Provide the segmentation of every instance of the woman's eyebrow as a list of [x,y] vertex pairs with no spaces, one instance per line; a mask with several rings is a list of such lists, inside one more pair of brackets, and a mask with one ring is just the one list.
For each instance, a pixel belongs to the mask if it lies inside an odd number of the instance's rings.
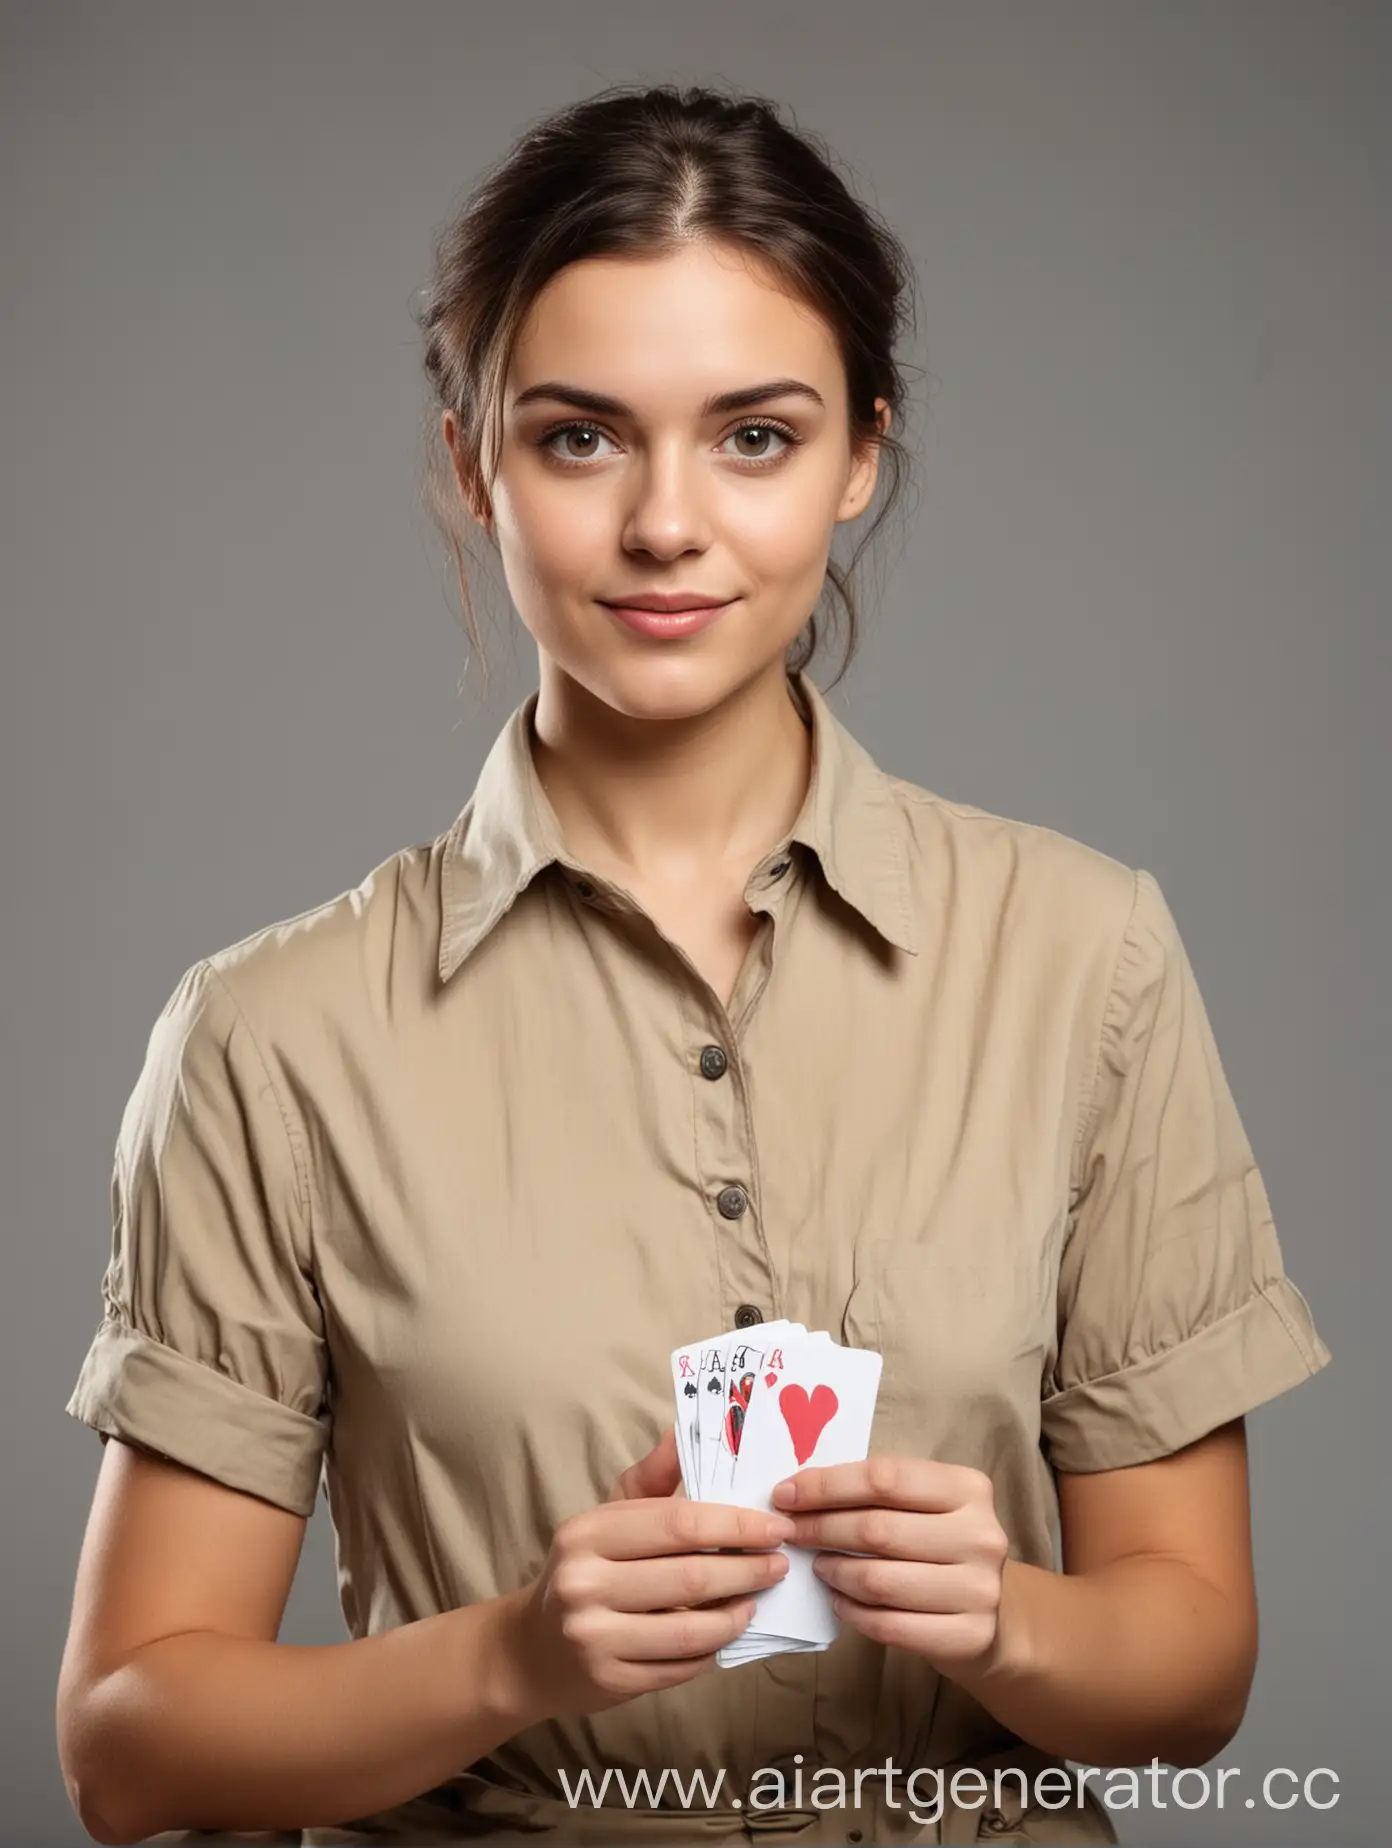
[[[717,394],[707,398],[699,409],[701,418],[750,408],[772,398],[800,395],[824,410],[826,401],[812,385],[793,378],[782,378]],[[599,415],[630,417],[635,415],[631,407],[614,397],[560,381],[545,381],[529,387],[514,398],[513,409],[541,400],[555,401]]]

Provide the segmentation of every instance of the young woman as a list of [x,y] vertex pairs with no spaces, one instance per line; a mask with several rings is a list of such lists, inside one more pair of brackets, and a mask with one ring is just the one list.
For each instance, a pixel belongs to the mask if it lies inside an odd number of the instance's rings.
[[[394,855],[350,891],[197,962],[164,1006],[119,1131],[103,1318],[67,1408],[106,1444],[58,1697],[62,1766],[81,1820],[103,1842],[177,1830],[270,1831],[309,1843],[404,1839],[931,1841],[1116,1839],[1096,1779],[1064,1802],[1043,1768],[1201,1763],[1235,1734],[1253,1673],[1256,1636],[1242,1416],[1329,1359],[1292,1281],[1183,945],[1155,878],[1055,832],[949,801],[877,767],[808,677],[824,589],[855,625],[850,579],[829,554],[898,464],[908,262],[815,146],[761,99],[621,87],[543,122],[484,180],[444,236],[422,314],[445,518],[462,568],[466,519],[494,544],[540,669],[448,832]],[[869,1460],[796,1475],[776,1517],[680,1495],[667,1356],[681,1341],[784,1316],[885,1357]],[[814,1549],[843,1624],[831,1649],[720,1670],[714,1659],[787,1563],[780,1542]],[[349,1642],[296,1648],[275,1639],[323,1470]],[[711,1801],[682,1799],[692,1770],[722,1775]],[[587,1769],[604,1805],[570,1801]]]

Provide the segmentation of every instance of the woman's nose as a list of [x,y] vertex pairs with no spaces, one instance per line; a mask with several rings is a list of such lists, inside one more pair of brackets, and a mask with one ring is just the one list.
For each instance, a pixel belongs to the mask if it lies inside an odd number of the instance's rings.
[[702,549],[709,540],[709,517],[706,501],[707,476],[700,459],[686,446],[673,444],[651,452],[639,464],[632,477],[631,502],[627,512],[625,539],[634,547],[659,556],[675,556],[694,548]]

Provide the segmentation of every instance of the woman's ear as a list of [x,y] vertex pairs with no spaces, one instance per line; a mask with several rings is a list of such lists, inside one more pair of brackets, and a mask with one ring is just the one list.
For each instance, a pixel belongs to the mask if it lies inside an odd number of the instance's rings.
[[838,523],[854,519],[868,506],[874,494],[878,473],[881,439],[887,434],[892,416],[887,400],[879,398],[876,403],[878,438],[871,438],[856,455],[836,517]]
[[464,505],[470,516],[491,538],[492,524],[492,512],[478,482],[476,470],[467,468],[460,448],[458,423],[453,410],[446,409],[442,414],[442,436],[449,454],[454,474]]

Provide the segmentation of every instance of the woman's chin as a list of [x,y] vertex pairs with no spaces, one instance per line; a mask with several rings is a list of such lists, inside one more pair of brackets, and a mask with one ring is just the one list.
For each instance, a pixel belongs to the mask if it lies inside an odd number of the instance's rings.
[[670,722],[701,716],[736,692],[760,669],[759,665],[729,661],[711,652],[702,657],[688,651],[680,660],[673,652],[664,658],[608,660],[580,676],[587,687],[614,710],[631,719]]

